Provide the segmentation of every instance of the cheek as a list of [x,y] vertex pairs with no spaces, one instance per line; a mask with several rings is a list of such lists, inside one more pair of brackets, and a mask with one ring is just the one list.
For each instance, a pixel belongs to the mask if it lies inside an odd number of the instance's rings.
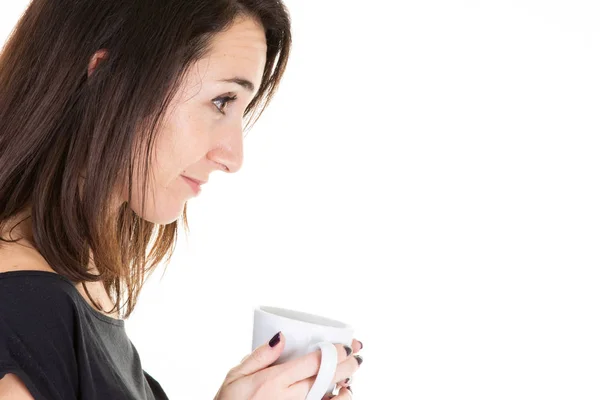
[[183,171],[191,166],[198,160],[199,136],[194,134],[195,130],[188,120],[180,115],[169,124],[168,129],[163,130],[157,139],[155,149],[152,160],[152,177],[154,178],[155,188],[157,192],[168,190],[181,190],[181,180],[179,177]]
[[[132,194],[131,208],[140,217],[150,222],[161,224],[167,224],[177,219],[181,214],[186,201],[189,197],[189,190],[186,192],[185,182],[179,177],[180,173],[180,165],[177,159],[173,157],[167,157],[160,159],[158,157],[151,167],[151,172],[148,178],[146,193],[144,198],[142,183],[142,179],[137,179],[134,183]],[[144,210],[142,213],[142,200],[146,200]]]
[[142,177],[134,176],[132,195],[131,208],[140,217],[150,222],[161,224],[167,224],[173,222],[182,214],[184,205],[190,197],[190,188],[181,176],[184,170],[199,169],[197,165],[204,157],[208,148],[208,135],[202,134],[193,134],[197,130],[192,130],[187,127],[178,132],[173,129],[163,133],[155,142],[155,150],[152,156],[151,169],[148,179],[148,185],[145,198],[145,211],[142,213],[142,203],[143,195],[142,186],[143,182]]
[[157,139],[154,157],[155,173],[158,183],[165,187],[172,180],[176,178],[185,170],[191,168],[205,156],[210,147],[211,133],[214,129],[214,116],[195,102],[191,102],[187,104],[181,104]]
[[[167,224],[176,220],[182,214],[184,205],[189,198],[189,189],[184,186],[185,182],[180,178],[170,180],[165,186],[156,180],[149,179],[145,197],[140,183],[135,185],[132,194],[131,208],[137,215],[147,221],[159,224]],[[144,208],[142,211],[142,201],[145,200]]]

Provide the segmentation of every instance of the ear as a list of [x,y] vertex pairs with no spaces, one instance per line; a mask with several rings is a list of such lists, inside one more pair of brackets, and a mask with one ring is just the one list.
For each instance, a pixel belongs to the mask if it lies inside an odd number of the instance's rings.
[[92,56],[88,65],[88,78],[92,74],[100,62],[108,58],[108,52],[105,48],[100,50],[96,51],[93,56]]

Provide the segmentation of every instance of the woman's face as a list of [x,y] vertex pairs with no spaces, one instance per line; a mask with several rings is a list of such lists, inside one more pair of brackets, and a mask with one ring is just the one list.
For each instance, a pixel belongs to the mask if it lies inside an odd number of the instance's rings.
[[[243,158],[243,113],[260,86],[266,60],[266,39],[262,26],[252,18],[239,18],[229,29],[215,36],[208,54],[193,65],[166,111],[164,124],[159,131],[155,143],[155,153],[151,164],[146,201],[146,211],[141,214],[143,177],[134,175],[131,206],[134,212],[147,221],[162,224],[173,223],[182,213],[185,202],[198,194],[184,176],[201,181],[208,181],[210,175],[215,169],[232,173],[240,169]],[[122,201],[126,201],[127,193],[122,196]]]

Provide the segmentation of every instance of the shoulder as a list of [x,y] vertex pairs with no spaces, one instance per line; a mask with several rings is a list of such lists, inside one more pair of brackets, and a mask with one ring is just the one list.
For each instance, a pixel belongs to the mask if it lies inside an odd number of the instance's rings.
[[22,249],[2,247],[0,251],[0,383],[0,399],[5,393],[20,394],[15,398],[30,399],[24,385],[35,398],[42,398],[42,394],[56,394],[60,392],[66,398],[75,398],[77,370],[76,350],[77,346],[77,309],[74,299],[77,292],[74,286],[65,278],[53,271],[39,253]]
[[13,271],[0,273],[0,347],[7,346],[14,351],[18,348],[28,349],[34,351],[45,352],[51,348],[47,344],[52,343],[55,350],[70,351],[74,342],[76,329],[78,322],[78,311],[69,288],[69,282],[61,280],[59,275],[43,271]]
[[39,254],[35,255],[32,251],[3,247],[0,251],[0,322],[3,323],[5,329],[10,329],[21,336],[36,329],[46,329],[48,336],[56,332],[56,324],[64,325],[68,321],[71,326],[76,308],[73,300],[75,288],[67,279],[54,272]]
[[[75,304],[69,292],[69,281],[63,281],[58,274],[46,271],[45,270],[13,270],[0,273],[0,376],[8,374],[9,379],[4,382],[4,389],[0,390],[0,399],[2,390],[16,390],[15,379],[20,378],[35,398],[43,398],[40,393],[51,393],[55,390],[65,393],[65,399],[75,398],[70,395],[76,390],[77,368],[78,312]],[[9,385],[11,378],[13,382]]]

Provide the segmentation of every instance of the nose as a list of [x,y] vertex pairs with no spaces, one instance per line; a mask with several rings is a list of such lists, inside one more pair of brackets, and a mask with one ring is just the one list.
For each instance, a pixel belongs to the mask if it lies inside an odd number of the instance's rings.
[[207,158],[216,163],[221,165],[226,172],[233,173],[239,171],[243,162],[243,130],[241,125],[229,129],[223,135],[219,135],[220,139],[216,146],[207,153]]

